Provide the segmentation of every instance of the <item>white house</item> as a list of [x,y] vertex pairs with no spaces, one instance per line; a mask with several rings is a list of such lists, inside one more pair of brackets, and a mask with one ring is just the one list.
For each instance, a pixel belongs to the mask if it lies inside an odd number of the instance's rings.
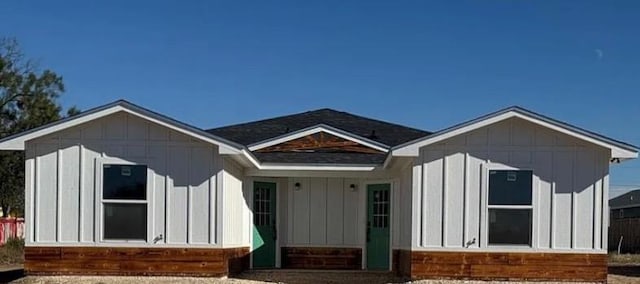
[[29,274],[85,274],[222,276],[248,269],[283,268],[390,270],[412,278],[448,278],[606,281],[609,165],[638,157],[638,148],[514,106],[434,133],[326,109],[207,130],[196,128],[124,101],[118,101],[51,124],[0,140],[1,149],[25,151],[26,225],[25,271]]

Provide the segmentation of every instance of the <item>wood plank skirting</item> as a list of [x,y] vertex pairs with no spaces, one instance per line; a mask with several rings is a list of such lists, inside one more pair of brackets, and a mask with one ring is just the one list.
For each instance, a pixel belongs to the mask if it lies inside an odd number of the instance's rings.
[[409,277],[411,273],[411,251],[407,250],[393,250],[392,261],[392,271],[399,275]]
[[362,249],[358,248],[335,248],[313,247],[282,247],[282,268],[301,269],[334,269],[357,270],[362,269]]
[[554,253],[511,253],[489,252],[432,252],[401,250],[395,250],[394,255],[394,269],[398,274],[415,279],[467,279],[492,280],[567,281],[607,282],[607,256],[602,254]]
[[24,270],[27,275],[141,275],[218,277],[236,274],[249,268],[249,247],[235,248],[135,248],[93,247],[25,247],[25,255]]

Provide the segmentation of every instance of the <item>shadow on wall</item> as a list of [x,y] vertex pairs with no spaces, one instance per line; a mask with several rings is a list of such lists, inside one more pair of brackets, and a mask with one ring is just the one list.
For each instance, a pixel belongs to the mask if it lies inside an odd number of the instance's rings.
[[[44,141],[40,140],[36,146],[37,153],[30,153],[39,157],[39,184],[36,195],[40,200],[55,200],[56,171],[57,163],[62,166],[60,200],[64,208],[80,208],[80,204],[84,204],[83,208],[84,220],[80,226],[92,226],[95,210],[89,210],[89,206],[93,207],[95,194],[99,193],[95,187],[95,178],[101,169],[95,169],[102,164],[95,162],[105,157],[104,162],[108,164],[124,164],[129,163],[147,166],[155,174],[150,178],[154,185],[152,196],[145,196],[151,203],[166,204],[166,197],[170,198],[171,215],[166,214],[165,206],[154,206],[152,210],[155,231],[149,238],[156,239],[161,243],[166,243],[167,236],[175,243],[195,242],[202,243],[209,243],[209,224],[216,224],[208,213],[210,209],[211,192],[215,193],[214,176],[222,170],[221,164],[213,155],[218,152],[216,146],[184,140],[184,147],[177,143],[169,146],[161,142],[155,144],[151,141],[135,141],[131,143],[102,141],[98,140],[82,141],[83,151],[80,155],[80,141],[55,143],[54,138]],[[39,227],[40,241],[55,240],[55,206],[46,202],[39,205],[36,201],[37,210],[41,214]],[[62,216],[60,225],[66,229],[60,234],[63,241],[78,241],[78,210],[60,210]],[[85,230],[84,240],[94,239],[94,233]],[[83,188],[95,190],[83,191],[81,202],[79,180],[83,182]],[[191,222],[192,239],[188,239],[187,222]],[[80,179],[80,165],[84,168],[84,177]],[[167,217],[170,221],[170,228],[165,228]],[[58,147],[62,161],[57,161]],[[171,190],[167,193],[164,185],[168,185]],[[214,186],[214,190],[209,191],[209,186]],[[110,158],[117,159],[111,163]],[[197,212],[208,212],[203,215]]]
[[[539,161],[531,163],[527,163],[511,162],[510,153],[523,153],[521,152],[499,152],[504,155],[491,155],[477,151],[469,153],[469,157],[478,161],[478,164],[470,163],[470,171],[476,171],[479,178],[486,174],[485,169],[480,165],[489,160],[493,164],[497,164],[516,169],[533,170],[533,176],[538,178],[542,182],[549,184],[555,183],[555,194],[562,195],[570,195],[573,193],[580,193],[593,187],[593,185],[607,175],[606,171],[602,171],[598,174],[594,174],[597,166],[595,159],[586,160],[587,163],[580,163],[580,155],[575,155],[576,161],[571,160],[565,161],[563,167],[552,164],[559,161],[550,159],[545,163]],[[427,155],[424,164],[442,160],[443,155]],[[459,155],[463,158],[466,153],[462,151],[447,152],[448,157]],[[572,151],[570,155],[565,155],[567,158],[574,159]],[[576,165],[576,168],[586,168],[581,170],[572,168],[572,165]],[[531,151],[525,154],[535,155]],[[476,181],[481,183],[481,180]]]

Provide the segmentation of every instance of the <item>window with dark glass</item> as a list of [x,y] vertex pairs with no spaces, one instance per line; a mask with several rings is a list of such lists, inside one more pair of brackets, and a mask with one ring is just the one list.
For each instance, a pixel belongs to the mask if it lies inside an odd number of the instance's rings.
[[144,165],[128,165],[106,164],[103,167],[103,191],[102,195],[103,209],[103,238],[106,240],[147,240],[147,167]]
[[488,222],[489,223],[488,234],[488,243],[491,245],[531,245],[532,240],[532,188],[533,176],[532,171],[526,170],[489,170]]

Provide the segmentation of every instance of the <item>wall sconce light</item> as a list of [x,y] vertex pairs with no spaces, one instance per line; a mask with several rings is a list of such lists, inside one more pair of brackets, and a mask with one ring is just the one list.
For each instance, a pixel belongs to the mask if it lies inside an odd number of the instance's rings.
[[294,189],[295,191],[299,191],[301,188],[301,184],[298,182],[297,181],[294,185]]
[[351,192],[353,192],[357,190],[357,188],[356,184],[350,184],[350,185],[349,187]]

